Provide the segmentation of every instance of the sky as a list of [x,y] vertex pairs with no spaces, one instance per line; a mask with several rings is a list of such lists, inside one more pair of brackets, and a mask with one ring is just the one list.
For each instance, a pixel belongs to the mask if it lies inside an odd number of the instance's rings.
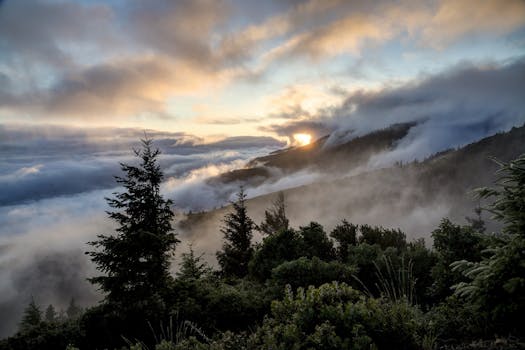
[[[88,241],[115,228],[104,211],[109,209],[104,198],[119,190],[113,176],[121,174],[119,164],[134,162],[132,150],[146,133],[162,151],[159,161],[165,175],[161,193],[174,201],[176,211],[206,210],[225,205],[238,187],[215,185],[208,178],[243,166],[253,158],[329,134],[328,146],[398,123],[414,123],[406,136],[387,152],[370,157],[365,170],[426,157],[525,124],[525,0],[408,0],[360,1],[338,0],[107,0],[0,0],[0,315],[14,315],[9,322],[0,322],[0,337],[14,332],[20,314],[32,294],[39,303],[64,307],[73,295],[84,306],[93,304],[100,296],[84,279],[95,271],[84,253]],[[328,178],[307,170],[247,189],[251,197]],[[437,220],[451,212],[447,202],[416,215],[422,221]],[[202,239],[212,242],[220,241],[215,231]],[[192,238],[181,237],[185,244]],[[213,259],[214,251],[205,252]]]
[[187,1],[163,0],[64,1],[60,0],[5,0],[0,2],[0,122],[36,126],[46,124],[85,128],[108,127],[149,129],[168,132],[181,132],[212,140],[235,136],[272,136],[291,143],[295,140],[276,126],[303,125],[306,132],[312,132],[305,123],[327,117],[326,110],[343,103],[349,95],[359,91],[375,91],[422,79],[466,63],[478,66],[505,64],[522,56],[525,48],[525,3],[520,0],[369,1],[315,0],[298,1],[206,0]]

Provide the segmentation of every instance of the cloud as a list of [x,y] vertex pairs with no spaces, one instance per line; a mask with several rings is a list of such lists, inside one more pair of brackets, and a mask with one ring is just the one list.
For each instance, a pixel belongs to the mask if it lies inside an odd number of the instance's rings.
[[477,36],[482,35],[496,36],[512,32],[524,25],[525,25],[525,2],[518,0],[487,0],[483,1],[469,0],[456,1],[452,0],[442,0],[434,12],[426,19],[427,23],[421,27],[421,37],[424,42],[429,43],[434,46],[441,47],[467,35],[472,35]]
[[341,107],[332,111],[332,122],[340,129],[353,131],[352,136],[361,135],[400,122],[419,122],[418,126],[411,129],[405,140],[398,145],[398,149],[419,142],[418,146],[414,148],[414,152],[405,152],[412,157],[419,158],[449,147],[456,147],[521,124],[525,121],[525,102],[520,93],[525,87],[525,61],[520,59],[506,64],[493,64],[475,65],[466,63],[438,74],[427,76],[415,81],[396,87],[386,88],[376,92],[357,91],[349,96]]
[[220,0],[207,0],[193,1],[189,0],[173,1],[162,0],[153,2],[134,1],[130,15],[129,22],[134,38],[143,45],[175,58],[187,64],[191,63],[206,71],[216,71],[223,68],[228,57],[221,52],[220,48],[214,48],[212,38],[216,29],[225,23],[231,13],[230,3]]
[[306,56],[314,60],[318,60],[322,58],[330,57],[345,53],[358,55],[365,44],[378,41],[383,42],[391,36],[389,31],[382,23],[379,19],[372,19],[356,15],[352,15],[348,17],[334,22],[322,27],[304,33],[298,34],[290,39],[280,46],[275,48],[266,55],[265,59],[270,61],[297,56]]
[[64,311],[70,299],[74,297],[81,306],[93,305],[99,298],[99,294],[94,287],[87,282],[86,277],[94,275],[95,271],[84,252],[88,249],[86,242],[91,240],[101,233],[112,232],[114,226],[106,217],[104,211],[107,207],[103,198],[111,194],[111,190],[93,192],[74,196],[49,199],[16,206],[0,207],[0,309],[3,315],[10,314],[9,318],[3,318],[0,324],[0,335],[5,336],[12,333],[16,328],[24,308],[32,295],[38,303],[44,307],[51,303]]
[[55,2],[35,0],[4,1],[0,9],[0,61],[4,60],[16,66],[21,66],[27,70],[33,71],[35,62],[63,68],[74,65],[74,53],[78,48],[77,43],[82,41],[84,53],[95,52],[102,53],[111,47],[115,48],[118,39],[113,24],[115,19],[111,8],[102,4],[91,4],[59,1]]
[[265,131],[288,137],[299,132],[304,132],[319,136],[331,133],[326,146],[343,143],[355,137],[399,123],[417,122],[404,139],[400,141],[389,155],[381,155],[371,161],[376,166],[390,164],[397,160],[407,161],[422,158],[448,148],[461,146],[479,139],[524,123],[525,119],[525,102],[521,93],[525,88],[525,60],[521,58],[509,62],[477,64],[463,63],[439,73],[428,75],[404,83],[373,90],[360,90],[349,92],[341,104],[321,109],[308,119],[260,127]]
[[148,55],[110,60],[103,63],[67,73],[49,88],[32,90],[28,92],[13,93],[4,88],[0,96],[3,109],[12,110],[28,110],[40,118],[94,120],[121,119],[139,115],[163,117],[169,116],[166,103],[170,97],[181,94],[194,93],[203,89],[217,88],[230,80],[233,75],[237,74],[235,70],[226,70],[218,72],[208,71],[193,64],[176,61],[170,58],[157,55]]
[[[139,140],[144,137],[143,131],[136,129],[122,129],[110,128],[86,129],[51,127],[42,126],[34,127],[7,125],[0,126],[0,154],[3,160],[3,165],[0,171],[0,184],[5,190],[0,193],[0,206],[11,205],[48,198],[73,194],[114,187],[115,183],[113,176],[121,174],[119,163],[132,163],[136,160],[130,149],[139,147]],[[159,162],[167,176],[183,176],[194,169],[220,163],[237,161],[242,162],[284,146],[284,144],[270,137],[235,137],[209,142],[184,133],[171,133],[148,130],[147,135],[155,140],[154,144],[162,150]]]
[[320,120],[313,119],[313,120],[296,121],[292,121],[287,123],[281,124],[273,124],[265,126],[261,126],[260,129],[262,131],[274,133],[279,136],[288,137],[288,144],[293,144],[294,140],[293,135],[297,133],[302,133],[311,135],[313,140],[320,138],[329,134],[335,130],[335,128],[330,126],[329,124]]

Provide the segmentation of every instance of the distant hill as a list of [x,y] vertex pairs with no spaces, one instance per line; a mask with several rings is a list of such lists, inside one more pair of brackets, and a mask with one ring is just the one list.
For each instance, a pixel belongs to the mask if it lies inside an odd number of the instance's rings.
[[[431,232],[443,217],[449,217],[458,222],[465,222],[465,216],[472,215],[472,209],[479,204],[470,192],[475,188],[492,184],[498,165],[490,159],[491,156],[506,162],[525,152],[525,126],[521,126],[504,133],[499,133],[456,150],[451,150],[439,153],[423,161],[365,172],[358,175],[319,181],[311,184],[288,189],[284,191],[288,209],[287,213],[293,226],[306,225],[312,220],[316,220],[330,229],[343,218],[358,224],[372,224],[402,228],[410,238],[424,237],[428,239]],[[213,251],[219,248],[222,237],[219,231],[222,217],[230,209],[226,207],[205,213],[190,215],[179,224],[182,234],[206,251]],[[268,194],[248,200],[249,213],[258,223],[262,220],[264,209],[268,207],[276,194]],[[302,150],[298,149],[287,151],[288,155],[263,157],[258,159],[274,164],[290,164],[284,161],[293,152],[313,152],[324,152],[319,145],[313,144],[310,149]],[[408,129],[390,133],[392,142]],[[338,161],[344,158],[343,151],[328,151],[342,157]],[[245,175],[252,171],[258,176],[258,170],[246,170]],[[359,159],[358,156],[348,155],[352,159]],[[388,147],[386,140],[381,147]],[[491,215],[485,214],[486,219]]]
[[325,136],[306,146],[290,148],[272,153],[266,156],[255,158],[247,164],[246,168],[231,171],[221,175],[211,181],[218,184],[222,183],[243,182],[256,185],[271,177],[275,169],[285,174],[309,168],[313,170],[338,171],[348,171],[366,163],[372,155],[392,149],[398,141],[405,137],[411,128],[417,124],[413,123],[405,123],[403,124],[396,124],[387,128],[354,138],[349,141],[327,146],[329,135]]

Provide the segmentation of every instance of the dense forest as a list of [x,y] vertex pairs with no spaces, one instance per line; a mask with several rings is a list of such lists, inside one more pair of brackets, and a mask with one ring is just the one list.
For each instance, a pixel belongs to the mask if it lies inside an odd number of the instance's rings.
[[[142,148],[136,151],[138,165],[121,164],[124,176],[116,178],[122,190],[107,200],[112,210],[107,214],[117,223],[118,231],[100,235],[87,245],[87,253],[99,271],[100,276],[85,276],[100,289],[105,298],[97,305],[82,310],[72,300],[66,312],[57,312],[52,305],[38,305],[33,299],[29,302],[16,334],[0,341],[0,349],[196,349],[520,349],[525,347],[525,326],[522,319],[525,309],[525,154],[509,162],[498,162],[497,180],[492,187],[478,189],[475,195],[491,203],[486,208],[474,208],[472,217],[467,218],[468,225],[461,225],[444,218],[432,233],[432,247],[421,240],[407,241],[405,233],[396,228],[355,224],[344,220],[329,233],[315,220],[297,228],[291,227],[286,215],[286,198],[281,192],[264,214],[265,220],[259,224],[252,220],[246,206],[246,195],[242,186],[217,232],[223,235],[223,247],[217,253],[218,269],[211,267],[191,248],[182,256],[176,276],[170,273],[172,258],[179,241],[173,226],[172,203],[159,193],[163,175],[157,161],[159,151],[153,148],[151,140],[143,140]],[[503,227],[500,232],[488,232],[481,214],[484,210]],[[260,231],[264,237],[258,244],[253,241],[254,231]]]

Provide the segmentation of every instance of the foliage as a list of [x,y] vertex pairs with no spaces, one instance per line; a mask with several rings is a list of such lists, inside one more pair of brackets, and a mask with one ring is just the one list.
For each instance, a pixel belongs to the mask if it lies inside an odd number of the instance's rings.
[[57,314],[54,307],[50,304],[46,309],[44,319],[46,322],[51,323],[57,321]]
[[366,349],[375,348],[416,349],[418,345],[417,334],[421,332],[421,324],[418,310],[405,303],[391,303],[384,300],[367,298],[362,294],[343,283],[324,284],[318,288],[310,287],[306,290],[300,287],[295,294],[288,288],[282,301],[273,301],[271,317],[266,318],[262,326],[256,333],[256,338],[261,348],[284,349]]
[[260,245],[258,245],[252,259],[249,264],[250,275],[261,281],[264,281],[271,277],[271,270],[286,261],[293,260],[299,258],[302,254],[303,243],[302,238],[297,232],[292,229],[287,229],[274,234],[270,236],[265,237]]
[[525,154],[508,163],[505,163],[494,160],[500,165],[500,169],[496,173],[498,177],[495,188],[482,188],[478,190],[480,198],[495,198],[495,200],[488,209],[493,215],[493,219],[500,221],[504,224],[503,233],[514,235],[525,236]]
[[268,235],[276,234],[289,228],[289,221],[286,215],[286,208],[284,194],[282,191],[278,193],[277,198],[273,201],[272,206],[269,210],[265,210],[265,220],[259,225],[258,230]]
[[42,312],[39,306],[35,302],[33,297],[31,297],[31,301],[24,311],[23,315],[22,320],[19,326],[21,332],[27,332],[41,325],[42,319]]
[[496,188],[492,189],[487,188],[479,190],[480,196],[487,198],[496,197],[489,209],[496,219],[503,222],[503,234],[497,237],[494,244],[485,250],[482,261],[472,261],[467,258],[456,262],[452,265],[454,271],[463,273],[461,274],[469,280],[460,282],[454,286],[456,296],[465,297],[473,305],[480,314],[484,315],[497,332],[505,332],[517,334],[525,334],[525,328],[521,319],[525,311],[525,154],[510,163],[500,163],[501,168],[498,172],[499,176],[496,182]]
[[176,280],[173,289],[174,299],[171,303],[173,312],[178,313],[182,319],[191,321],[198,325],[206,332],[213,332],[219,330],[233,330],[237,331],[244,330],[258,320],[262,320],[263,316],[269,309],[269,304],[273,297],[264,286],[252,281],[244,280],[228,281],[228,283],[216,278],[201,279],[195,280]]
[[117,210],[108,213],[110,218],[118,223],[116,235],[99,235],[98,240],[88,243],[98,250],[88,252],[92,260],[104,275],[90,278],[91,282],[99,285],[106,294],[106,301],[117,303],[131,304],[149,299],[156,299],[167,288],[170,278],[168,271],[172,252],[178,241],[172,229],[171,222],[173,214],[170,208],[172,201],[163,199],[160,193],[160,185],[163,175],[157,162],[160,151],[152,149],[152,139],[143,139],[141,150],[135,150],[135,154],[141,161],[138,166],[120,164],[125,177],[116,177],[118,183],[124,187],[125,191],[120,193],[114,193],[115,198],[107,198],[108,205]]
[[276,233],[273,235],[265,237],[260,245],[257,246],[254,255],[249,265],[251,277],[252,276],[263,282],[271,277],[272,269],[287,261],[293,260],[299,258],[302,254],[302,239],[297,232],[292,229],[288,229]]
[[345,262],[348,260],[349,252],[349,247],[357,245],[357,234],[358,226],[350,223],[346,220],[342,220],[342,223],[336,226],[329,235],[339,244],[336,251],[337,257],[340,261]]
[[324,283],[335,281],[347,282],[348,283],[353,281],[352,275],[356,272],[354,268],[336,261],[328,262],[323,261],[316,257],[310,258],[302,257],[296,260],[286,262],[273,269],[271,281],[275,286],[283,287],[288,284],[293,288],[302,287],[307,287],[311,285],[318,286]]
[[483,236],[474,231],[471,226],[462,226],[454,224],[448,219],[443,219],[437,229],[432,232],[432,238],[435,240],[433,246],[438,260],[432,271],[432,276],[434,280],[431,293],[434,298],[442,300],[446,297],[451,295],[453,285],[465,280],[459,271],[454,271],[450,265],[454,262],[460,260],[479,261],[481,258],[481,253],[487,243]]
[[200,256],[196,256],[192,246],[190,243],[189,248],[189,252],[182,254],[181,259],[180,268],[177,274],[177,278],[185,280],[190,279],[198,279],[206,275],[211,274],[212,270],[207,263],[202,261],[203,252]]
[[373,227],[369,225],[361,225],[360,230],[359,243],[366,243],[371,245],[378,244],[382,249],[386,249],[388,247],[394,247],[400,249],[404,249],[406,246],[406,236],[401,230],[397,229],[388,229],[381,227]]
[[248,265],[253,253],[253,248],[251,244],[252,232],[255,227],[253,220],[247,215],[246,200],[246,195],[242,186],[237,196],[237,201],[232,202],[233,212],[227,214],[223,220],[224,225],[221,231],[224,236],[224,242],[222,251],[217,252],[217,259],[221,267],[221,271],[224,276],[235,277],[245,277],[248,273]]
[[74,319],[80,316],[82,312],[82,310],[76,303],[76,302],[74,298],[71,298],[70,302],[67,309],[66,310],[66,314],[69,319]]
[[0,341],[0,349],[11,350],[18,350],[37,349],[46,350],[65,349],[73,343],[80,343],[81,331],[77,320],[57,320],[50,322],[43,320],[29,327],[21,327],[18,333],[13,336]]
[[322,226],[318,223],[312,222],[307,226],[303,226],[298,229],[303,240],[302,255],[309,258],[316,257],[325,261],[330,261],[335,259],[335,250],[332,241],[328,237]]

